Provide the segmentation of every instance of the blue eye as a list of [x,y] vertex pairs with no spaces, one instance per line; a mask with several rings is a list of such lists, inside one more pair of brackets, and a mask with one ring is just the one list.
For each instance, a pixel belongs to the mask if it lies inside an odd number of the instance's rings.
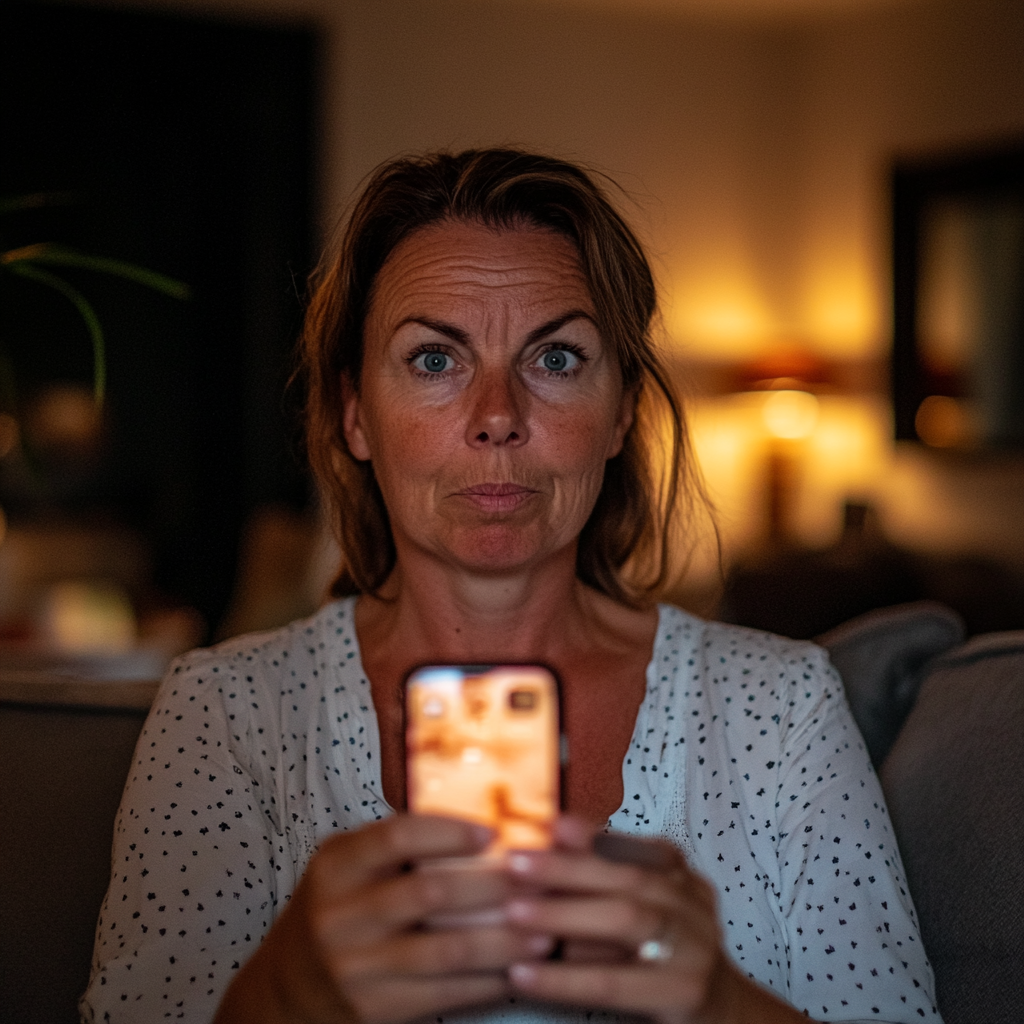
[[545,370],[557,373],[573,370],[579,365],[580,361],[579,357],[567,349],[551,349],[543,354],[541,362]]
[[440,374],[451,368],[451,358],[444,353],[435,351],[428,351],[419,354],[413,361],[413,367],[429,374]]

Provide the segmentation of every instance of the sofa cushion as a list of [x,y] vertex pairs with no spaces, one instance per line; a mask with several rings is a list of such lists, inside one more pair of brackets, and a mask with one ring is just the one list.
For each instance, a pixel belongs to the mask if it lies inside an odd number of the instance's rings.
[[817,642],[828,651],[832,662],[841,675],[848,700],[875,767],[881,765],[913,704],[927,664],[935,657],[954,647],[964,639],[964,625],[959,615],[945,605],[930,601],[921,601],[876,610],[857,617],[816,638]]
[[4,867],[4,882],[0,889],[0,1021],[55,1024],[73,1024],[79,1020],[77,1002],[87,983],[97,917],[110,875],[114,818],[139,733],[157,683],[84,680],[25,673],[0,672],[0,804],[5,812],[0,834],[0,862]]
[[1024,634],[1024,630],[980,636],[946,654],[930,666],[913,708],[882,769],[881,776],[926,945],[936,973],[938,1006],[947,1024],[1019,1022],[1024,1004],[1024,771]]

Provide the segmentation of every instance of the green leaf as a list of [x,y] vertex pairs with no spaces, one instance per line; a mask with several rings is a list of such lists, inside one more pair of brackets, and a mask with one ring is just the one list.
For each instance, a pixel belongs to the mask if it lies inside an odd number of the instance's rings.
[[183,282],[125,261],[110,258],[87,255],[67,247],[52,243],[39,243],[3,253],[0,257],[0,262],[14,269],[15,265],[23,265],[27,262],[81,268],[121,277],[148,287],[174,298],[185,300],[189,298],[191,293],[189,286]]
[[63,192],[41,192],[17,196],[12,196],[0,198],[0,215],[8,213],[70,203],[75,198],[71,193]]
[[83,319],[89,332],[93,349],[93,381],[94,401],[101,407],[105,398],[106,370],[105,342],[101,326],[93,308],[78,290],[58,276],[27,261],[13,261],[9,265],[11,271],[29,279],[54,289],[66,297],[76,308]]

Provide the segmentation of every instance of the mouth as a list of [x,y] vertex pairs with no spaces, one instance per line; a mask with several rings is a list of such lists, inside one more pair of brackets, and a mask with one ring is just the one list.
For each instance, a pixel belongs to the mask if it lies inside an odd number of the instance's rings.
[[482,511],[491,512],[509,512],[517,509],[537,493],[534,489],[512,483],[483,483],[469,486],[457,492],[452,496],[464,499]]

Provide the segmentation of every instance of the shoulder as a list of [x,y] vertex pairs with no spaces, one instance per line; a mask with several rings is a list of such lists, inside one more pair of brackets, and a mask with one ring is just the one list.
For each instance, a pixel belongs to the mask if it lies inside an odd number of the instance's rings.
[[246,634],[230,638],[210,647],[193,650],[177,658],[169,668],[166,679],[170,680],[179,677],[193,677],[204,674],[228,677],[257,670],[263,674],[289,676],[296,660],[307,661],[336,647],[351,647],[355,656],[356,641],[353,620],[354,598],[329,603],[312,616],[272,630]]
[[215,718],[231,724],[227,728],[236,741],[241,734],[270,726],[277,728],[291,706],[296,712],[309,701],[297,699],[304,693],[307,698],[323,690],[332,679],[347,672],[360,671],[355,632],[352,622],[352,599],[330,603],[314,615],[274,630],[243,635],[180,656],[170,665],[154,701],[151,720],[163,716],[173,720],[190,719],[200,714],[210,729]]
[[[177,757],[190,758],[192,763],[217,761],[222,768],[241,769],[262,786],[273,791],[275,776],[282,779],[298,737],[315,729],[329,700],[339,716],[348,710],[346,684],[361,672],[357,654],[350,662],[345,655],[357,647],[351,621],[351,600],[331,603],[312,616],[271,631],[243,635],[181,656],[171,665],[160,686],[141,735],[150,760],[177,761]],[[356,699],[349,701],[358,715],[363,715]]]
[[660,605],[659,626],[652,661],[662,672],[685,677],[694,685],[688,688],[690,700],[704,700],[718,712],[739,703],[757,715],[767,712],[774,721],[785,728],[795,719],[814,715],[821,705],[843,697],[842,684],[825,651],[809,641],[797,640],[762,631],[720,622],[704,620],[671,605]]
[[689,657],[696,653],[704,661],[723,663],[738,660],[764,665],[813,666],[818,670],[827,666],[827,653],[811,641],[797,640],[760,630],[717,621],[703,619],[673,605],[659,604],[659,624],[656,645],[669,646],[679,651],[685,646]]

